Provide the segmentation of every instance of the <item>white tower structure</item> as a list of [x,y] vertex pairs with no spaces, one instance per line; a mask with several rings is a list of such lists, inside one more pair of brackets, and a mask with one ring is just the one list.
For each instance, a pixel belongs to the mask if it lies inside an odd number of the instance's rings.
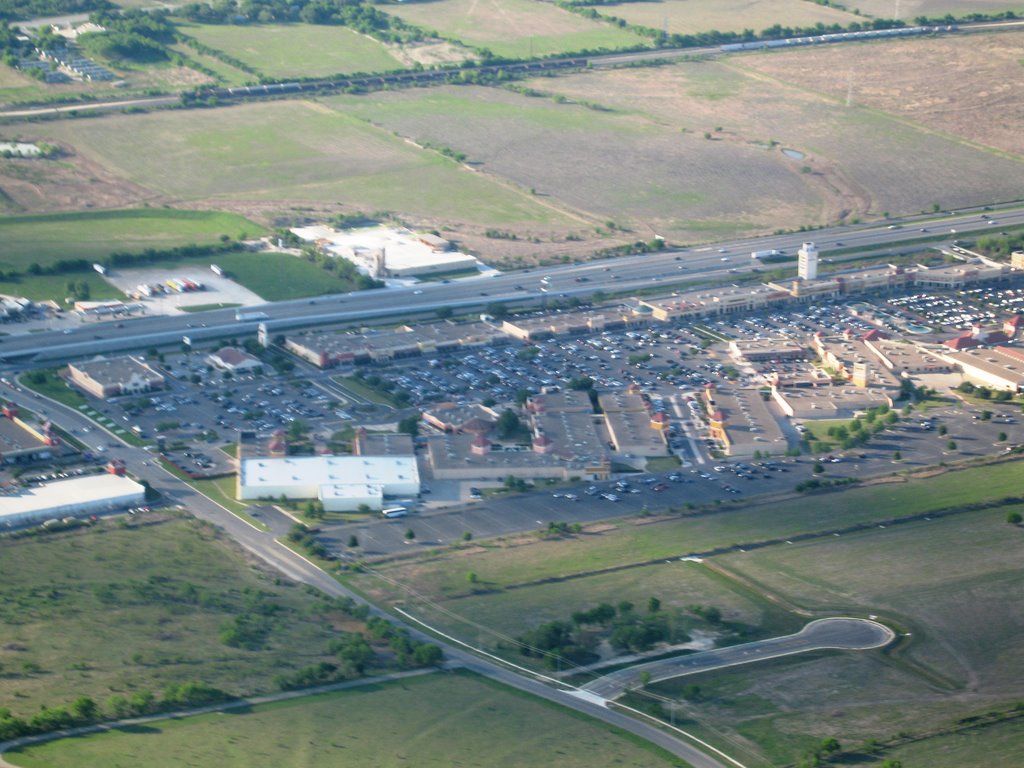
[[804,242],[798,252],[798,278],[805,280],[812,280],[817,279],[818,263],[818,252],[813,242]]

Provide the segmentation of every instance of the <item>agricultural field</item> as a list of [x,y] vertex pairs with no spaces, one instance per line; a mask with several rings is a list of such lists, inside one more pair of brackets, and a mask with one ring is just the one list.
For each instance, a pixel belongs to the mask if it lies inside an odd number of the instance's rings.
[[[719,62],[682,63],[676,67],[585,74],[529,84],[575,100],[594,101],[624,112],[637,113],[686,133],[681,138],[690,141],[691,164],[711,166],[700,137],[710,132],[711,143],[723,145],[716,165],[708,169],[702,180],[710,194],[723,197],[745,188],[755,195],[762,185],[726,184],[715,171],[720,164],[732,169],[741,153],[760,152],[773,173],[770,180],[783,173],[799,175],[805,196],[816,198],[816,207],[773,209],[778,226],[793,226],[804,221],[823,223],[843,219],[880,217],[885,211],[911,213],[930,209],[933,203],[956,206],[1019,198],[1019,164],[957,137],[947,137],[874,110],[836,103],[833,99],[731,67],[747,67],[763,56],[744,54]],[[782,154],[783,148],[803,154],[803,159],[793,159]]]
[[[687,708],[687,714],[712,729],[732,735],[754,746],[772,765],[796,760],[804,749],[833,736],[852,751],[869,740],[901,742],[958,727],[962,718],[1013,708],[1024,683],[1024,654],[1017,639],[1024,628],[1020,568],[1024,547],[1024,530],[1007,525],[1005,516],[1012,506],[822,540],[718,557],[715,562],[775,594],[814,611],[876,613],[910,635],[897,652],[798,657],[752,668],[697,676],[654,686],[656,692],[675,697],[688,685],[700,685],[701,703]],[[888,750],[880,758],[901,757],[906,765],[990,766],[1015,764],[996,760],[983,749],[972,754],[963,745],[980,743],[989,726],[978,726],[973,730]],[[1019,725],[994,725],[998,754],[1020,754],[1024,733]],[[938,763],[924,758],[946,754]],[[960,745],[954,755],[947,754],[956,742]]]
[[853,13],[801,0],[760,0],[754,4],[746,0],[662,0],[658,2],[627,2],[616,5],[594,7],[600,14],[624,19],[629,23],[683,35],[702,33],[714,30],[726,32],[741,32],[749,28],[757,32],[776,24],[792,27],[809,27],[819,23],[847,25],[861,19]]
[[[799,166],[750,143],[705,139],[701,133],[688,132],[642,115],[603,110],[489,88],[451,87],[424,92],[376,93],[364,98],[336,96],[326,102],[349,114],[357,114],[410,139],[459,151],[482,173],[512,181],[587,217],[598,227],[609,219],[648,238],[653,231],[680,240],[725,236],[820,218],[820,196],[799,172]],[[538,87],[562,89],[562,78],[531,83]],[[616,75],[596,74],[611,88]],[[759,185],[748,184],[750,177],[760,179]]]
[[858,0],[857,6],[864,15],[881,18],[892,18],[896,12],[900,18],[910,22],[919,16],[936,17],[951,14],[958,17],[971,13],[1000,13],[1008,11],[1024,13],[1024,4],[1019,0],[899,0],[898,4],[895,0]]
[[390,55],[383,44],[345,27],[300,24],[220,25],[183,24],[178,27],[183,33],[242,62],[268,77],[281,79],[355,73],[385,72],[403,68],[403,64]]
[[405,765],[426,766],[493,765],[527,768],[556,761],[560,768],[653,768],[684,765],[681,761],[626,734],[566,710],[466,673],[432,675],[266,705],[222,715],[207,715],[152,724],[135,733],[130,729],[26,748],[4,755],[7,761],[25,768],[69,766],[91,768],[144,763],[151,768],[217,764],[226,768],[297,768],[314,765],[330,768],[394,768]]
[[435,152],[426,151],[354,117],[311,101],[283,101],[190,112],[186,124],[173,112],[111,117],[46,126],[53,137],[135,184],[177,200],[207,200],[221,207],[272,210],[305,202],[329,205],[335,210],[390,210],[436,222],[471,222],[480,226],[567,227],[570,222],[567,216],[527,193],[472,172]]
[[[271,680],[278,674],[329,659],[325,649],[343,615],[323,608],[314,596],[250,565],[246,557],[212,528],[192,519],[151,513],[120,525],[111,520],[90,528],[30,538],[0,540],[5,577],[0,589],[0,619],[4,640],[0,655],[4,676],[0,705],[25,718],[38,711],[41,705],[66,705],[79,696],[90,696],[102,705],[111,695],[161,690],[166,685],[199,680],[237,695],[275,690]],[[267,624],[266,636],[258,632],[242,647],[222,643],[223,629],[238,622],[252,628]]]
[[1021,77],[1020,53],[1024,42],[1024,32],[1016,31],[987,35],[951,36],[913,41],[870,43],[872,55],[868,56],[860,45],[845,45],[731,58],[732,64],[758,77],[765,77],[821,96],[840,105],[849,97],[854,105],[876,111],[972,146],[981,146],[1024,159],[1024,136],[1019,128],[1024,120],[1024,84]]
[[[880,217],[885,212],[917,213],[933,205],[956,206],[1019,198],[1020,163],[976,144],[909,123],[903,117],[853,103],[850,108],[830,95],[811,92],[802,86],[764,77],[755,67],[772,64],[776,53],[735,56],[716,62],[688,62],[669,67],[595,72],[531,81],[526,85],[581,103],[595,104],[653,122],[678,135],[684,154],[677,170],[695,174],[705,197],[726,211],[739,209],[774,220],[779,227]],[[864,62],[880,60],[887,51],[905,49],[907,57],[931,40],[899,43],[868,43],[881,55],[866,56],[858,44],[830,48]],[[818,67],[835,67],[828,76],[846,85],[843,66],[819,62]],[[763,193],[788,204],[766,208],[753,197]],[[730,174],[738,171],[758,180],[757,184],[738,183]],[[934,70],[918,69],[918,83],[934,78]],[[700,209],[691,204],[679,210],[679,218],[697,213]],[[800,194],[789,198],[783,190],[799,184]],[[805,155],[795,160],[781,153],[786,148]],[[814,57],[827,53],[826,48],[799,52]],[[694,224],[683,220],[677,229]]]
[[148,248],[161,249],[190,244],[212,244],[218,242],[221,235],[255,237],[263,232],[261,226],[235,214],[200,211],[146,208],[30,216],[0,217],[0,269],[23,271],[32,263],[47,267],[62,259],[101,259],[115,252],[138,252]]
[[649,40],[634,33],[600,21],[591,20],[558,8],[552,4],[537,3],[530,0],[439,0],[429,3],[411,3],[389,6],[388,12],[428,31],[434,31],[443,38],[456,40],[468,46],[488,49],[498,57],[526,58],[597,49],[616,49],[649,45]]

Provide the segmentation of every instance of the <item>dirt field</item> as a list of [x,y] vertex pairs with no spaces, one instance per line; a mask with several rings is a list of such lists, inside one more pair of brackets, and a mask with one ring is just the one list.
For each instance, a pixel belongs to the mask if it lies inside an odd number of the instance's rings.
[[[633,115],[641,114],[676,131],[685,130],[691,140],[711,130],[714,145],[726,145],[742,158],[738,150],[762,152],[801,177],[799,181],[819,197],[819,209],[802,209],[803,219],[793,217],[793,208],[774,211],[778,227],[837,220],[841,216],[879,217],[883,212],[916,212],[930,208],[935,201],[950,206],[1019,198],[1021,167],[1007,159],[960,140],[914,126],[898,115],[890,117],[877,110],[845,105],[833,98],[763,76],[754,66],[770,65],[777,55],[733,56],[720,62],[686,63],[671,67],[583,73],[554,80],[535,80],[530,85],[578,100],[596,102]],[[736,185],[729,177],[712,174],[708,183],[721,195],[736,195],[737,188],[756,192],[772,178],[749,174],[757,183]],[[919,44],[930,48],[932,41],[876,46],[883,53],[895,48],[911,58]],[[876,47],[848,46],[846,54],[870,61]],[[840,47],[802,51],[812,58],[842,53]],[[807,156],[802,160],[790,160],[781,154],[782,147],[798,150]],[[836,71],[840,66],[818,59],[818,70]],[[925,67],[916,71],[920,82],[930,79]],[[795,201],[775,191],[775,200]],[[771,151],[762,148],[772,140],[778,143]],[[793,65],[805,61],[793,52]],[[699,162],[713,162],[703,151]]]
[[[115,173],[77,153],[70,146],[62,144],[65,153],[55,159],[0,159],[0,209],[7,213],[39,213],[73,211],[92,208],[101,209],[133,206],[142,202],[161,203],[160,196],[120,177]],[[46,141],[45,135],[34,132],[18,132],[28,141]]]
[[176,314],[185,312],[184,307],[223,303],[250,306],[265,303],[261,297],[232,280],[215,275],[210,270],[189,264],[163,268],[118,270],[107,275],[105,279],[126,293],[142,283],[151,285],[165,282],[171,278],[185,278],[204,284],[205,290],[178,294],[172,293],[144,299],[148,314]]
[[1024,31],[901,42],[844,45],[764,55],[732,57],[733,65],[845,102],[849,93],[854,104],[873,108],[940,133],[1024,157],[1024,74],[1021,67],[1021,53],[1024,42]]
[[[819,198],[796,165],[749,142],[731,141],[720,135],[708,142],[701,133],[686,132],[639,115],[602,111],[486,88],[441,88],[426,93],[408,92],[379,93],[365,98],[339,97],[328,102],[349,114],[360,115],[382,127],[422,143],[449,147],[466,154],[468,162],[481,172],[535,190],[538,199],[568,208],[601,227],[609,219],[632,230],[641,238],[657,234],[688,240],[774,228],[782,221],[801,223],[819,219]],[[606,87],[616,87],[614,73],[598,73]],[[560,89],[561,79],[537,84]],[[751,177],[760,180],[756,187],[749,184]]]
[[748,29],[760,31],[775,24],[786,26],[812,26],[818,23],[847,25],[859,18],[854,14],[803,0],[662,0],[655,2],[630,2],[609,6],[598,6],[594,9],[601,14],[625,19],[631,23],[661,30],[666,28],[670,34],[692,34],[714,30],[739,32]]

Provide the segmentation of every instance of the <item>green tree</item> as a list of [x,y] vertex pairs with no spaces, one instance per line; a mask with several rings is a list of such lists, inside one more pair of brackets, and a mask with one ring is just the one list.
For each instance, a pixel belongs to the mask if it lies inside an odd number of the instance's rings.
[[946,425],[944,424],[943,424],[939,426],[937,431],[939,436],[944,436],[948,433],[948,429]]
[[999,432],[997,437],[997,441],[1000,442],[1005,442],[1008,438],[1007,433],[1003,432]]
[[902,456],[901,452],[898,450],[894,452],[893,457],[893,461],[900,461],[902,460]]
[[820,474],[825,471],[824,467],[821,462],[816,461],[813,467],[813,472],[816,474]]
[[443,306],[436,309],[435,313],[438,318],[443,320],[451,318],[454,314],[453,309],[449,306]]
[[520,427],[520,421],[518,415],[510,409],[506,409],[500,416],[496,427],[498,436],[503,439],[508,439],[517,433]]
[[650,596],[647,607],[649,613],[658,613],[661,608],[661,600],[654,596]]
[[1019,512],[1014,511],[1007,514],[1007,522],[1012,525],[1020,525],[1024,519],[1024,516]]
[[467,542],[472,540],[473,536],[472,532],[468,531],[465,531],[462,535],[462,540]]
[[413,653],[414,662],[419,666],[438,666],[444,661],[444,655],[442,650],[439,646],[428,643],[422,643],[417,645]]
[[415,437],[418,433],[420,419],[420,415],[416,414],[402,419],[398,422],[398,431],[409,435]]
[[359,547],[359,540],[355,534],[351,534],[348,539],[347,544],[348,548],[355,548]]
[[410,542],[415,541],[416,535],[413,529],[410,528],[405,531],[404,537],[406,541]]
[[820,750],[824,755],[831,756],[841,751],[841,744],[837,739],[829,737],[823,740],[820,746]]
[[293,442],[301,441],[309,431],[309,426],[304,421],[297,419],[289,423],[287,430],[288,439]]
[[100,716],[100,708],[94,700],[86,696],[83,696],[76,699],[71,706],[71,713],[75,720],[81,723],[92,723],[97,721]]
[[952,451],[957,450],[957,443],[953,440],[949,440],[946,445],[947,450]]

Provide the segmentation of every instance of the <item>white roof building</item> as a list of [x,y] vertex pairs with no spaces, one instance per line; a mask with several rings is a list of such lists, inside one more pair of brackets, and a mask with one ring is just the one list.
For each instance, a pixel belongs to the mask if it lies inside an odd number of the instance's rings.
[[446,243],[439,237],[428,235],[418,235],[409,230],[380,227],[340,231],[324,225],[293,228],[291,232],[306,242],[315,242],[327,253],[350,260],[368,274],[374,274],[377,256],[383,251],[387,277],[409,277],[426,274],[476,269],[479,263],[474,256],[440,248],[439,243]]
[[290,499],[320,499],[327,511],[351,511],[364,504],[377,509],[383,508],[384,497],[405,497],[418,495],[420,488],[419,474],[415,456],[314,456],[316,457],[250,458],[241,460],[238,477],[238,497],[243,500],[286,497]]
[[9,527],[43,521],[48,519],[96,514],[144,504],[145,492],[144,486],[126,477],[108,473],[59,481],[24,489],[12,495],[0,495],[0,526]]

